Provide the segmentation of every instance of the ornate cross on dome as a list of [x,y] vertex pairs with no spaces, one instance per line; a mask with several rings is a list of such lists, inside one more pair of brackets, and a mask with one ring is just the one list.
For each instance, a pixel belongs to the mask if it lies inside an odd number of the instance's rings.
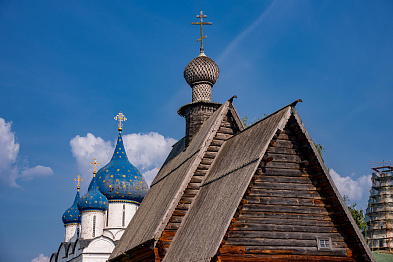
[[97,163],[96,159],[93,160],[95,161],[89,164],[94,165],[94,169],[93,173],[95,176],[96,172],[96,166],[100,164],[101,163]]
[[77,178],[74,179],[74,181],[77,181],[77,189],[79,192],[80,186],[80,181],[83,181],[85,179],[81,178],[81,177],[78,173]]
[[119,121],[118,127],[119,127],[118,129],[120,133],[122,130],[122,126],[123,126],[122,122],[126,121],[127,119],[121,111],[120,112],[117,116],[114,117],[115,120]]
[[198,18],[200,18],[200,22],[193,22],[190,24],[195,25],[200,25],[201,29],[201,38],[197,39],[197,42],[201,41],[201,45],[200,52],[202,55],[204,52],[203,43],[203,39],[207,37],[208,36],[203,36],[203,25],[212,25],[212,23],[210,22],[203,22],[203,18],[206,18],[206,15],[203,15],[203,11],[201,11],[199,16],[198,14],[197,17]]

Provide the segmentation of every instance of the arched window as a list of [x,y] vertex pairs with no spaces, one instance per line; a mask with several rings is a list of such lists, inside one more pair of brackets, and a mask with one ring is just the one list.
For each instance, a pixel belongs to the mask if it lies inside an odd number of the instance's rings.
[[96,221],[96,217],[94,214],[93,221],[93,226],[92,237],[95,237],[95,233]]
[[122,223],[123,228],[125,225],[125,204],[123,204],[123,208]]
[[106,225],[108,228],[109,214],[109,205],[108,208],[106,212],[107,212],[106,215],[107,213],[106,221]]
[[78,239],[79,237],[80,230],[78,224],[77,226],[77,235]]

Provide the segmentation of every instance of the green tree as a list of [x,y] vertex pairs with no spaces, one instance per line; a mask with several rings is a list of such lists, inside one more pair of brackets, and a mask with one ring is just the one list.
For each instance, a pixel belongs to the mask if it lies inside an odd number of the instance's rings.
[[322,157],[325,150],[323,146],[322,145],[318,143],[318,144],[314,142],[314,144],[316,147],[321,157]]
[[[348,208],[358,227],[363,234],[366,237],[367,225],[364,219],[364,213],[363,209],[356,209],[357,203],[354,203],[350,205],[347,205]],[[349,196],[344,195],[343,198],[343,199],[345,203],[350,201],[348,197]]]
[[[249,121],[249,119],[247,115],[245,117],[244,115],[241,119],[242,122],[246,128],[249,126],[250,126],[262,119],[263,118],[257,117],[258,118],[254,121]],[[269,115],[263,114],[263,117],[267,117]]]

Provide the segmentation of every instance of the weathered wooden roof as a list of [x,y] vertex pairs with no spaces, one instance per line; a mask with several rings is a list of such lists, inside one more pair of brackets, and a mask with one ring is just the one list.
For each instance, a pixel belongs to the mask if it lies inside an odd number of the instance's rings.
[[291,107],[287,106],[281,110],[257,123],[225,142],[214,162],[209,173],[185,219],[175,237],[163,261],[206,261],[212,258],[216,253],[232,218],[247,187],[269,143],[278,129],[283,128],[290,115]]
[[[294,107],[296,103],[292,103],[234,135],[223,143],[214,159],[205,178],[180,225],[169,247],[163,256],[165,261],[210,261],[217,253],[238,207],[247,189],[269,146],[274,142],[279,131],[284,129],[290,118],[300,128],[304,143],[311,148],[312,159],[315,159],[321,174],[327,182],[323,185],[334,203],[339,222],[338,228],[346,228],[343,233],[348,240],[352,249],[356,249],[357,261],[375,261],[360,232],[332,180],[315,146]],[[230,111],[237,123],[241,121],[230,102],[226,102],[205,122],[198,133],[191,142],[189,147],[183,150],[182,142],[174,146],[173,151],[163,167],[154,180],[150,190],[110,258],[111,260],[123,253],[159,239],[187,185],[216,133],[225,115]],[[237,125],[242,129],[242,123]]]
[[[149,240],[159,238],[173,211],[199,163],[203,155],[218,129],[223,118],[228,110],[230,102],[226,102],[204,123],[197,134],[191,142],[187,149],[179,154],[162,167],[152,183],[150,189],[127,228],[121,239],[111,255],[111,259]],[[179,150],[176,146],[173,150]]]
[[164,166],[174,158],[180,154],[185,148],[185,137],[184,137],[181,139],[172,146],[172,149],[170,153],[164,162],[163,166]]

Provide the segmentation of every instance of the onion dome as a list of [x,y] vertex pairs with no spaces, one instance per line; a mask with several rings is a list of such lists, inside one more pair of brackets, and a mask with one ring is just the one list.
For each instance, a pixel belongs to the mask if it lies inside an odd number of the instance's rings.
[[79,186],[78,185],[78,190],[76,194],[75,199],[72,206],[65,211],[63,215],[62,220],[65,225],[70,224],[79,223],[77,224],[81,223],[81,217],[80,212],[78,208],[78,202],[80,198],[79,190]]
[[139,204],[141,203],[148,190],[148,185],[143,176],[129,161],[125,150],[121,133],[119,131],[119,134],[115,150],[111,160],[108,164],[99,170],[97,174],[97,183],[101,192],[106,196],[109,201],[117,200],[132,202]]
[[213,86],[218,79],[219,75],[219,68],[215,62],[211,58],[207,57],[203,52],[198,57],[194,58],[191,62],[189,62],[184,71],[184,77],[187,83],[192,87],[196,84],[201,83],[207,83]]
[[122,129],[122,123],[120,122],[127,120],[121,112],[114,119],[119,121],[118,127],[119,133],[115,150],[111,160],[108,164],[99,170],[97,174],[97,183],[101,192],[106,196],[109,201],[121,201],[132,202],[137,204],[141,203],[148,190],[148,185],[142,174],[129,161],[125,150],[121,133]]
[[86,211],[103,211],[107,210],[108,206],[108,201],[106,197],[99,191],[96,181],[96,177],[94,176],[90,184],[88,192],[83,196],[80,199],[78,203],[78,207],[81,212]]

